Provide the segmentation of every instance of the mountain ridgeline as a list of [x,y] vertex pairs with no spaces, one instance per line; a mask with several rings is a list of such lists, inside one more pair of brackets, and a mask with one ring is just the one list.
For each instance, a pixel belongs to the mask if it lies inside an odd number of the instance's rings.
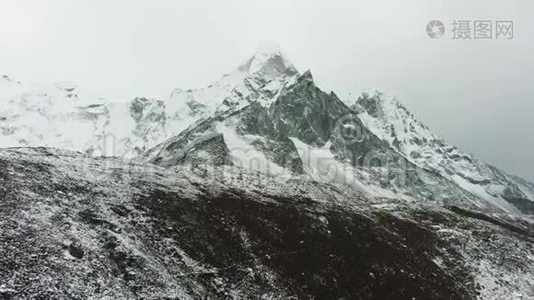
[[76,85],[62,84],[47,88],[28,88],[6,76],[0,78],[0,95],[5,103],[0,110],[0,142],[3,147],[16,146],[44,146],[80,151],[93,156],[116,156],[150,162],[165,167],[187,164],[194,165],[232,165],[273,175],[302,176],[320,181],[346,184],[380,197],[398,197],[441,204],[452,204],[485,210],[530,215],[534,213],[534,184],[507,174],[452,146],[436,136],[396,100],[387,98],[380,94],[363,96],[353,103],[346,103],[340,100],[334,92],[327,93],[317,87],[309,70],[301,74],[279,51],[256,54],[236,69],[206,88],[182,90],[175,89],[167,101],[140,97],[124,103],[97,102],[86,99]]

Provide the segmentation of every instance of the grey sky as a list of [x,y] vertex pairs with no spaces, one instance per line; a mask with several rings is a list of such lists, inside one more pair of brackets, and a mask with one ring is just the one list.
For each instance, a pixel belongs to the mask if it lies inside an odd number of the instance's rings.
[[[167,97],[173,87],[190,88],[206,86],[250,56],[258,46],[266,42],[277,42],[300,70],[311,69],[316,80],[323,89],[336,91],[340,96],[358,95],[361,91],[379,89],[391,96],[396,96],[424,122],[451,142],[506,170],[534,180],[534,119],[534,36],[533,1],[426,0],[320,1],[253,1],[249,0],[201,1],[133,1],[73,0],[53,1],[2,0],[0,4],[0,73],[6,73],[22,81],[38,82],[71,81],[78,83],[87,93],[114,99],[125,99],[137,96]],[[450,24],[454,19],[483,20],[513,20],[515,38],[511,40],[479,40],[457,41],[451,39]],[[442,20],[448,28],[445,36],[438,40],[429,39],[425,32],[426,23],[434,19]]]

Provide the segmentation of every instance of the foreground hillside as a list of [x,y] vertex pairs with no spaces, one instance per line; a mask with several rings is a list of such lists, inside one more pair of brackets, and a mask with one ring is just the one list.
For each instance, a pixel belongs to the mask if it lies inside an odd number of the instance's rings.
[[440,207],[429,204],[410,204],[392,199],[370,198],[345,186],[324,184],[298,179],[273,178],[227,166],[165,169],[158,166],[127,164],[114,159],[93,158],[79,153],[42,148],[0,149],[0,298],[14,299],[39,298],[119,298],[238,299],[254,297],[269,299],[355,299],[364,298],[387,299],[502,299],[534,297],[534,234],[528,221],[501,215],[488,215],[457,207]]

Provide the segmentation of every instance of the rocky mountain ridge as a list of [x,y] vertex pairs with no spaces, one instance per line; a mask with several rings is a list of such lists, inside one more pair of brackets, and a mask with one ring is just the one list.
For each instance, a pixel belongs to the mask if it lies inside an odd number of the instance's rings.
[[[403,197],[410,201],[428,201],[440,204],[457,204],[489,211],[504,211],[517,214],[530,214],[529,206],[534,202],[520,193],[517,185],[510,184],[504,189],[507,197],[497,198],[489,194],[481,194],[477,189],[469,188],[455,177],[456,173],[460,174],[460,167],[446,173],[414,160],[414,153],[408,153],[401,148],[394,139],[390,139],[374,126],[381,126],[370,122],[368,116],[362,114],[362,107],[372,108],[372,103],[361,107],[362,99],[357,106],[349,107],[333,93],[325,93],[316,86],[310,71],[300,74],[278,53],[272,53],[270,59],[263,59],[263,69],[276,71],[263,79],[266,86],[271,85],[271,81],[280,82],[285,80],[284,84],[276,84],[280,89],[269,98],[257,92],[248,92],[260,98],[238,98],[229,102],[236,105],[226,107],[224,101],[218,106],[213,115],[194,124],[180,134],[148,151],[144,160],[164,166],[182,164],[187,161],[196,164],[235,165],[276,175],[301,174],[318,181],[344,183],[379,197]],[[404,118],[413,117],[403,106],[395,108],[405,114]],[[431,133],[426,127],[420,125],[426,132],[421,132],[421,142]],[[483,172],[490,173],[499,172],[487,167]],[[418,141],[417,132],[413,140]],[[250,63],[243,68],[250,69]],[[435,143],[445,144],[441,141]]]
[[[404,197],[408,199],[432,199],[444,204],[455,198],[481,209],[502,210],[511,213],[532,214],[534,207],[534,190],[532,186],[476,159],[439,139],[404,107],[394,100],[386,101],[379,95],[362,97],[350,108],[333,93],[325,93],[315,85],[311,71],[301,74],[279,51],[258,53],[235,70],[206,88],[185,91],[175,90],[167,101],[139,97],[124,103],[99,103],[89,104],[72,84],[61,84],[47,90],[28,90],[20,83],[5,76],[1,78],[0,93],[3,105],[0,111],[1,146],[46,146],[80,151],[95,156],[142,157],[146,160],[167,165],[195,161],[199,163],[232,164],[284,175],[305,174],[316,180],[342,182],[381,196]],[[247,123],[247,128],[235,128]]]

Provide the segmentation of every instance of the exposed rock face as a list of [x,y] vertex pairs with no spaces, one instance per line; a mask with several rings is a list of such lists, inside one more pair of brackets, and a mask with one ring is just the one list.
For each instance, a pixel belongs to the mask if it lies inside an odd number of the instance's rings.
[[[184,163],[182,158],[192,151],[206,151],[213,154],[209,159],[197,162],[216,166],[229,161],[246,168],[253,169],[262,163],[277,165],[275,169],[265,169],[265,171],[271,171],[275,173],[280,169],[286,169],[295,174],[303,173],[302,163],[294,144],[288,137],[281,134],[276,130],[266,110],[259,103],[255,102],[241,109],[214,117],[199,122],[177,136],[149,151],[145,158],[150,162],[164,166],[178,165]],[[209,145],[201,142],[212,139],[215,134],[219,138],[218,143],[225,146],[218,147],[219,151],[208,151],[202,146]],[[230,140],[231,146],[225,141],[225,137]]]
[[447,299],[503,298],[513,294],[532,298],[534,271],[531,266],[534,255],[532,227],[528,222],[503,215],[490,216],[453,207],[445,209],[434,206],[407,205],[404,201],[373,199],[347,187],[293,179],[274,178],[222,167],[218,175],[191,172],[186,166],[171,170],[149,165],[126,164],[115,159],[93,158],[77,153],[42,148],[0,150],[0,242],[4,245],[0,250],[0,295],[5,298],[127,298],[160,299],[239,298],[262,297],[280,299],[295,297],[301,299],[343,298]]
[[292,85],[283,89],[279,97],[272,105],[270,111],[277,127],[291,137],[329,154],[334,159],[327,163],[317,164],[324,156],[313,158],[313,151],[305,147],[303,151],[311,154],[311,167],[319,170],[333,168],[336,174],[328,177],[330,181],[346,183],[365,188],[371,193],[388,197],[389,191],[415,199],[419,201],[461,205],[471,207],[494,210],[498,208],[464,190],[453,182],[437,173],[418,166],[408,160],[391,145],[377,136],[364,125],[357,114],[340,100],[333,92],[328,94],[320,90],[314,83],[310,72],[308,71]]
[[[226,165],[231,165],[231,159],[229,155],[229,151],[224,141],[222,134],[215,133],[202,136],[193,143],[188,145],[188,147],[184,149],[180,149],[182,152],[175,152],[172,156],[168,156],[169,159],[163,159],[167,156],[159,156],[153,159],[153,163],[168,167],[171,166],[191,164],[191,165],[196,166],[200,164],[210,164],[215,166]],[[169,146],[165,151],[170,151],[175,150]]]
[[310,71],[306,71],[303,75],[299,77],[294,85],[285,88],[277,99],[272,105],[270,109],[270,113],[278,129],[286,135],[295,137],[304,142],[313,146],[323,146],[329,139],[338,119],[342,117],[350,111],[339,99],[330,96],[319,89],[315,85]]
[[208,164],[221,165],[230,163],[229,156],[229,152],[221,134],[217,134],[213,119],[209,119],[204,121],[200,121],[196,127],[184,131],[177,136],[168,140],[168,141],[157,146],[149,151],[146,155],[146,159],[151,162],[163,166],[175,166],[186,162],[195,164],[197,163],[204,163]]
[[387,153],[391,158],[402,157],[392,151],[387,143],[381,140],[363,126],[359,118],[333,93],[327,94],[314,85],[312,73],[308,71],[298,78],[295,84],[285,88],[277,99],[270,107],[270,113],[278,129],[282,133],[315,147],[322,147],[329,141],[332,145],[330,149],[338,158],[354,165],[363,165],[366,154],[375,153]]
[[223,122],[227,126],[234,128],[237,134],[247,138],[247,142],[256,150],[264,154],[266,158],[278,165],[288,169],[295,174],[299,174],[303,173],[302,161],[293,142],[285,135],[279,132],[275,127],[266,109],[259,103],[259,102],[255,102],[241,110],[229,115]]

